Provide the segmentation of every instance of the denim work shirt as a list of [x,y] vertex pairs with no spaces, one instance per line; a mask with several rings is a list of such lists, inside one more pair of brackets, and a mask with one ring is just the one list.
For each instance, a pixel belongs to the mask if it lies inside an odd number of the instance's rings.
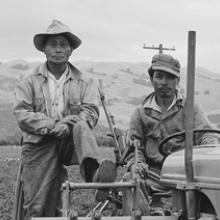
[[[159,143],[165,138],[177,132],[181,132],[185,130],[184,125],[184,100],[177,90],[176,97],[176,101],[166,112],[162,112],[153,108],[154,104],[150,101],[155,94],[156,93],[151,93],[144,101],[141,105],[136,108],[132,116],[130,121],[129,132],[129,138],[132,140],[137,140],[141,142],[140,147],[138,150],[138,162],[145,162],[151,166],[161,167],[161,166],[165,157],[159,153],[158,147]],[[211,128],[210,124],[207,118],[199,105],[195,103],[194,108],[194,128],[199,129],[204,129]],[[201,133],[195,135],[195,145],[213,143],[219,143],[216,135],[208,133]],[[168,141],[167,145],[168,144],[173,146],[177,149],[183,149],[185,146],[185,139],[183,136],[179,136]],[[128,158],[128,167],[134,163],[134,157],[133,152]]]
[[[14,112],[19,126],[23,134],[23,143],[37,143],[41,141],[45,135],[48,135],[50,131],[55,125],[57,118],[52,118],[52,103],[49,90],[47,62],[38,66],[31,75],[17,85],[15,89],[15,99]],[[64,83],[63,89],[64,101],[64,106],[63,117],[70,115],[79,115],[80,118],[86,121],[92,129],[97,123],[99,115],[99,111],[98,107],[99,103],[99,97],[98,88],[92,79],[85,79],[81,72],[72,65],[73,64],[68,63],[69,72]]]

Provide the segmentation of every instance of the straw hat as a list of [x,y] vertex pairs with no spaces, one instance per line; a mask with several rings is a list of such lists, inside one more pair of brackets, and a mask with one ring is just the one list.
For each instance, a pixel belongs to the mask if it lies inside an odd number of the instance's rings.
[[52,22],[47,29],[45,33],[36,34],[33,39],[35,47],[39,50],[43,52],[44,48],[45,41],[47,37],[53,35],[57,35],[61,34],[65,36],[66,36],[69,41],[70,45],[73,48],[71,49],[76,49],[81,44],[81,40],[75,35],[72,32],[69,27],[57,20],[53,20]]

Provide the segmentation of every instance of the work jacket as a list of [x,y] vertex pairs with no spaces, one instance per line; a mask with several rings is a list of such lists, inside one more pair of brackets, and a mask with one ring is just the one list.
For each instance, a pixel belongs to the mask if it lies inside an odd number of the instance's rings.
[[[37,143],[41,141],[44,136],[49,134],[51,129],[54,127],[58,119],[51,117],[51,101],[48,82],[48,77],[47,62],[38,66],[31,75],[17,85],[15,91],[15,99],[14,112],[19,126],[23,133],[23,139],[24,143]],[[86,79],[79,70],[75,68],[72,64],[68,63],[69,72],[63,87],[64,95],[64,106],[63,117],[70,115],[78,115],[82,119],[86,121],[91,128],[95,126],[98,120],[99,114],[98,106],[99,102],[99,97],[98,88],[92,79]]]
[[[168,111],[164,112],[157,111],[147,106],[148,100],[152,98],[156,93],[151,93],[144,101],[141,105],[136,108],[130,120],[129,135],[130,140],[139,140],[140,146],[138,149],[138,162],[146,162],[149,166],[161,167],[164,157],[159,151],[158,148],[159,143],[165,138],[177,132],[181,132],[185,130],[184,123],[184,100],[177,91],[177,100]],[[194,128],[199,129],[204,129],[211,128],[207,118],[199,105],[195,103],[194,110],[194,118],[192,119],[194,122]],[[214,143],[218,142],[216,135],[208,133],[201,133],[195,135],[195,144],[199,145],[200,144]],[[185,140],[184,136],[179,136],[168,141],[167,145],[173,146],[176,150],[181,149],[185,147]],[[130,165],[134,163],[134,155],[130,155],[128,160]]]

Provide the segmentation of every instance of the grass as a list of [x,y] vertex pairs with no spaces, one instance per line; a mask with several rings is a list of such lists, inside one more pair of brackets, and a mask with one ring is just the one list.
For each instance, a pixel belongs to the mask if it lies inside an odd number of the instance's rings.
[[[9,160],[11,161],[4,160],[6,161],[1,160],[0,163],[0,219],[3,220],[10,220],[12,219],[12,215],[14,196],[16,182],[17,172],[19,164],[19,161],[17,160]],[[7,156],[11,157],[10,155]],[[1,148],[0,151],[1,153]]]

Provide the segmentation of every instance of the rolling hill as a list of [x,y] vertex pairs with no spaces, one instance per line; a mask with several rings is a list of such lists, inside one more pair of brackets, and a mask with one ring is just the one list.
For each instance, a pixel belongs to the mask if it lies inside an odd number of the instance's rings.
[[[109,111],[114,115],[116,123],[119,127],[127,128],[130,116],[136,105],[138,105],[145,96],[153,90],[148,76],[147,70],[150,66],[149,63],[136,63],[118,62],[120,63],[112,62],[92,62],[78,61],[73,64],[89,77],[97,80],[102,79]],[[220,123],[220,75],[199,66],[196,70],[195,100],[201,103],[205,111],[208,115],[212,115],[212,112],[215,111],[215,117],[210,117],[213,123]],[[6,103],[13,103],[13,98],[14,96],[13,91],[16,84],[19,80],[25,77],[32,72],[33,68],[40,62],[34,62],[32,63],[21,60],[14,60],[6,63],[1,63],[0,68],[0,107],[3,108]],[[181,68],[181,76],[180,87],[184,92],[186,81],[186,68]],[[99,123],[102,124],[107,125],[107,121],[101,107],[101,115]]]

